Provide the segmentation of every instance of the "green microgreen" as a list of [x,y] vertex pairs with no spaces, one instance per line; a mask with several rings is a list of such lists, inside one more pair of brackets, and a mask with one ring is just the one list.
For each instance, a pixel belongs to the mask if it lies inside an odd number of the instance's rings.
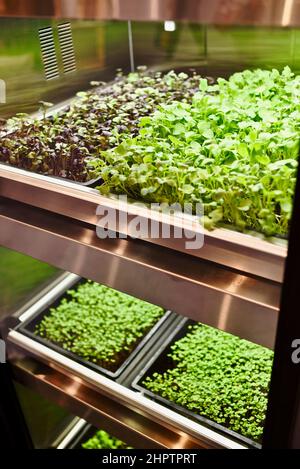
[[80,182],[85,182],[93,177],[89,174],[89,161],[93,158],[101,162],[101,151],[116,146],[124,135],[131,136],[137,135],[139,130],[139,119],[153,112],[162,102],[169,103],[175,100],[186,101],[191,101],[199,82],[199,76],[193,74],[189,77],[185,74],[149,72],[142,66],[137,72],[124,76],[119,71],[113,83],[103,88],[104,82],[96,81],[91,82],[92,90],[78,92],[76,97],[67,108],[58,113],[47,116],[47,111],[51,104],[43,101],[39,103],[43,115],[42,119],[34,119],[25,114],[20,114],[8,120],[6,128],[1,129],[0,142],[0,160],[23,169],[70,179]]
[[92,437],[82,444],[82,449],[133,449],[122,441],[110,435],[104,430],[98,430]]
[[118,146],[101,153],[101,158],[92,161],[96,174],[102,177],[104,184],[98,189],[102,192],[125,193],[131,197],[149,202],[156,202],[204,204],[204,223],[208,229],[220,224],[232,225],[239,230],[251,229],[265,234],[286,236],[288,233],[298,161],[300,118],[300,76],[296,76],[286,66],[281,73],[277,70],[247,70],[233,75],[227,80],[220,78],[212,86],[205,79],[201,79],[198,92],[194,94],[192,102],[178,102],[164,103],[152,114],[140,119],[140,132],[135,138],[123,138]]
[[151,391],[197,414],[210,419],[238,433],[257,441],[261,439],[266,412],[268,391],[273,359],[273,351],[205,325],[198,324],[191,327],[186,335],[171,346],[171,351],[168,356],[173,361],[173,366],[163,373],[155,373],[144,380],[143,385]]
[[89,281],[82,284],[76,289],[69,291],[67,295],[56,308],[51,308],[50,313],[44,317],[36,327],[35,332],[42,337],[56,344],[86,360],[108,369],[115,371],[125,360],[143,337],[163,315],[164,311],[158,307],[94,282]]

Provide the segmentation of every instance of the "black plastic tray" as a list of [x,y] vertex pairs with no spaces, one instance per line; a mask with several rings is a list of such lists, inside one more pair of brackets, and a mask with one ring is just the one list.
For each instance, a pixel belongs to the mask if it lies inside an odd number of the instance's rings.
[[154,372],[163,373],[174,366],[172,359],[167,356],[171,351],[171,346],[186,335],[188,331],[188,326],[198,324],[195,321],[184,319],[174,330],[167,341],[159,348],[152,358],[139,373],[133,381],[131,385],[133,389],[138,391],[156,401],[163,404],[181,414],[204,425],[233,438],[240,443],[245,444],[253,448],[261,448],[260,444],[229,429],[207,418],[190,411],[179,405],[150,391],[141,384],[147,376],[151,377]]
[[[49,304],[42,310],[38,311],[29,318],[17,326],[15,330],[59,353],[91,369],[106,375],[114,379],[118,378],[120,375],[142,349],[148,341],[160,328],[173,312],[167,311],[138,343],[134,349],[119,367],[117,370],[113,371],[108,370],[98,365],[84,359],[72,352],[67,350],[56,344],[34,333],[35,327],[49,312],[50,308],[57,307],[60,303],[63,297],[67,297],[67,290],[66,290]],[[76,282],[68,289],[73,289],[86,282],[83,278]]]

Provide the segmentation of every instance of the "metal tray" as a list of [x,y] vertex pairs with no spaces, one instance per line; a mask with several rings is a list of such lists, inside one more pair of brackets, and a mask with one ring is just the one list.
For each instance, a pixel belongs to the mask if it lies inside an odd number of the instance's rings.
[[261,444],[252,440],[213,421],[208,418],[204,417],[186,409],[182,406],[175,403],[148,390],[142,385],[142,381],[148,376],[152,376],[154,372],[162,373],[173,367],[173,361],[167,356],[171,351],[171,346],[186,335],[188,331],[188,326],[196,324],[196,322],[188,319],[183,319],[170,335],[168,340],[163,343],[154,355],[135,378],[131,385],[133,389],[154,400],[165,405],[179,413],[206,426],[223,433],[248,446],[259,449],[261,448]]
[[[157,322],[141,339],[130,354],[116,370],[112,371],[88,361],[75,354],[48,340],[43,338],[36,334],[34,332],[36,326],[49,312],[50,308],[57,307],[60,303],[63,297],[67,297],[67,290],[66,290],[50,303],[48,303],[46,308],[39,309],[31,316],[16,327],[15,330],[57,352],[91,369],[106,375],[114,379],[118,378],[123,371],[143,348],[151,337],[156,333],[173,312],[167,310],[165,313]],[[72,289],[77,288],[82,283],[87,282],[83,278],[73,283]]]
[[29,174],[39,174],[44,176],[50,179],[50,180],[57,181],[57,180],[62,181],[68,181],[76,185],[81,186],[89,187],[93,188],[100,184],[101,178],[100,176],[96,178],[91,179],[85,182],[81,182],[70,179],[71,178],[57,176],[49,175],[47,174],[34,171],[31,171],[27,169],[21,168],[19,166],[10,164],[6,162],[2,161],[0,161],[0,165],[3,165],[7,167],[12,167],[20,169],[25,172]]

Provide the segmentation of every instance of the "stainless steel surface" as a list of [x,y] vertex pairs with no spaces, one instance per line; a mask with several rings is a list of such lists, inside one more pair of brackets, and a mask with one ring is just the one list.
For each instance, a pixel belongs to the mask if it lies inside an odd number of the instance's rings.
[[72,425],[67,430],[66,428],[66,433],[62,440],[56,445],[56,449],[68,449],[68,446],[77,435],[87,424],[87,422],[83,419],[76,418]]
[[276,68],[280,70],[288,65],[298,74],[300,70],[300,63],[298,51],[300,36],[300,29],[275,27],[271,28],[260,26],[256,27],[234,26],[221,27],[210,25],[200,25],[194,22],[175,22],[175,31],[166,31],[166,26],[164,22],[146,22],[132,21],[132,33],[135,63],[138,65],[142,64],[161,70],[168,70],[173,69],[186,71],[192,67],[197,69],[199,73],[205,76],[220,77],[228,77],[233,73],[248,69],[253,69],[257,68],[268,69]]
[[[71,21],[72,35],[76,65],[76,70],[71,73],[63,73],[71,71],[69,60],[72,56],[72,50],[66,47],[65,37],[60,25],[63,21],[38,18],[0,18],[0,79],[6,83],[6,104],[0,104],[0,121],[19,112],[33,113],[40,107],[39,101],[59,102],[72,96],[78,91],[90,88],[90,80],[110,81],[114,76],[116,68],[121,67],[126,71],[130,70],[127,21],[114,22],[106,21]],[[43,43],[44,47],[42,52],[39,36],[39,30],[43,30]],[[45,61],[47,77],[52,79],[46,81],[43,57]],[[0,0],[0,12],[3,4]],[[22,2],[24,9],[27,2]],[[45,35],[45,31],[49,32],[50,36]],[[45,2],[34,2],[40,5]]]
[[62,59],[63,65],[63,69],[64,73],[71,73],[76,71],[76,59],[74,49],[72,27],[70,22],[65,22],[58,25],[58,32],[60,48]]
[[186,316],[272,348],[276,329],[280,291],[280,285],[270,281],[245,276],[198,258],[140,240],[124,239],[99,239],[92,226],[6,199],[0,199],[0,244],[48,262],[61,268],[164,307],[173,310]]
[[[40,100],[57,103],[73,95],[78,91],[87,89],[91,80],[110,80],[114,76],[116,68],[120,67],[127,71],[134,65],[149,65],[161,69],[197,67],[203,75],[225,76],[235,71],[250,67],[281,68],[288,64],[295,70],[300,70],[299,57],[297,53],[300,36],[300,31],[292,28],[243,27],[235,26],[223,28],[216,26],[205,27],[195,23],[197,17],[195,12],[189,22],[177,23],[175,31],[171,32],[165,31],[163,18],[160,22],[131,22],[129,29],[126,17],[124,21],[109,21],[70,19],[77,68],[76,72],[64,74],[64,67],[59,40],[59,26],[62,20],[35,15],[29,18],[0,17],[0,79],[4,80],[7,89],[6,104],[0,104],[0,120],[19,112],[33,112],[38,109]],[[53,31],[54,49],[50,48],[57,58],[55,74],[50,73],[55,69],[48,68],[49,73],[54,79],[46,80],[38,31],[46,28]],[[4,14],[4,9],[11,5],[7,0],[4,5],[0,3],[0,16]],[[24,13],[34,3],[22,2]],[[46,10],[48,2],[43,2],[43,9],[36,0],[35,7]],[[17,13],[19,5],[14,1],[11,7]],[[179,11],[186,9],[186,2],[181,2]],[[49,61],[54,66],[54,54]],[[213,2],[209,2],[209,7],[214,8]],[[76,6],[76,1],[71,4]],[[68,5],[72,8],[69,0]]]
[[[95,226],[101,226],[100,218],[96,213],[98,205],[105,209],[116,209],[118,216],[116,220],[120,220],[117,227],[119,232],[130,235],[130,222],[137,213],[144,220],[158,220],[161,234],[161,224],[168,225],[171,221],[159,220],[160,215],[146,208],[138,208],[134,204],[117,201],[112,198],[101,196],[96,190],[80,186],[70,182],[51,178],[41,175],[29,173],[25,171],[0,164],[0,195],[15,200],[40,208],[69,217],[75,220],[85,222]],[[159,237],[155,239],[147,238],[145,240],[152,243],[170,248],[173,250],[183,252],[190,256],[208,260],[236,269],[247,274],[252,274],[278,282],[282,280],[287,249],[285,242],[276,240],[272,242],[252,236],[223,229],[217,229],[210,232],[205,230],[204,244],[201,249],[186,250],[187,237],[175,238],[172,228],[170,238]],[[192,227],[195,233],[202,233],[203,229],[200,225]]]
[[51,26],[47,26],[49,27],[42,28],[38,30],[39,35],[41,50],[42,57],[44,66],[46,80],[54,79],[59,77],[59,71],[57,57],[55,47],[54,36],[53,31]]
[[300,9],[299,0],[212,0],[208,2],[204,0],[150,0],[91,0],[84,2],[77,0],[45,0],[41,2],[34,0],[22,1],[24,0],[1,0],[0,5],[0,15],[7,16],[68,18],[109,19],[118,19],[153,20],[186,20],[204,23],[209,23],[226,25],[231,24],[261,24],[270,26],[275,25],[284,26],[298,25],[300,21]]
[[54,297],[61,295],[61,293],[71,288],[80,278],[80,277],[74,274],[67,274],[60,282],[44,295],[36,301],[24,312],[18,317],[19,321],[23,322],[29,318],[38,310],[42,307],[46,308],[50,304],[53,302]]
[[121,431],[126,429],[128,444],[132,443],[134,437],[134,444],[142,444],[146,447],[154,447],[177,448],[183,449],[192,447],[240,449],[244,447],[227,437],[186,418],[167,408],[95,372],[26,337],[15,331],[11,331],[8,338],[10,344],[14,345],[23,353],[33,355],[46,364],[43,365],[32,359],[25,362],[19,361],[14,362],[16,377],[24,384],[30,385],[49,395],[55,400],[59,399],[61,403],[75,414],[84,418],[95,425],[109,430],[118,437],[122,434]]

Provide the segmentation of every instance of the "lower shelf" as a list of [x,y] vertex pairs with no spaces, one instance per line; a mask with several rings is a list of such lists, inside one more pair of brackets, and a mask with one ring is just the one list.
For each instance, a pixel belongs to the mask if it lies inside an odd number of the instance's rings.
[[[16,381],[35,390],[96,427],[104,430],[122,440],[126,433],[126,443],[135,448],[166,448],[170,449],[221,448],[240,449],[250,447],[245,441],[238,440],[235,435],[226,434],[218,429],[210,427],[204,422],[196,421],[161,403],[153,401],[142,393],[132,389],[131,384],[163,344],[170,340],[170,336],[182,322],[182,318],[173,313],[167,316],[159,328],[150,336],[142,349],[133,358],[131,362],[118,377],[113,379],[77,360],[36,340],[36,337],[27,335],[20,326],[8,333],[7,340],[8,358],[12,366]],[[53,298],[60,297],[62,292],[74,285],[79,277],[69,274],[56,286],[26,311],[19,316],[20,324],[26,324],[47,305],[53,304]]]
[[[241,449],[247,447],[234,439],[221,434],[170,409],[130,389],[127,383],[133,381],[130,372],[122,377],[123,383],[117,382],[77,363],[17,332],[13,331],[8,335],[9,355],[13,368],[15,379],[25,385],[41,393],[51,400],[65,407],[68,411],[85,419],[97,427],[102,428],[121,439],[125,431],[128,436],[128,444],[134,447],[149,448],[175,448],[179,449],[198,448],[222,448]],[[138,356],[132,366],[138,372]]]
[[98,389],[77,376],[62,373],[33,359],[15,361],[12,365],[14,377],[17,381],[37,391],[68,410],[68,411],[85,419],[96,427],[100,427],[121,439],[126,432],[128,444],[133,447],[151,449],[161,448],[170,449],[208,449],[219,448],[242,449],[243,446],[185,418],[169,410],[114,382],[103,377],[104,381],[109,381],[102,389]]

